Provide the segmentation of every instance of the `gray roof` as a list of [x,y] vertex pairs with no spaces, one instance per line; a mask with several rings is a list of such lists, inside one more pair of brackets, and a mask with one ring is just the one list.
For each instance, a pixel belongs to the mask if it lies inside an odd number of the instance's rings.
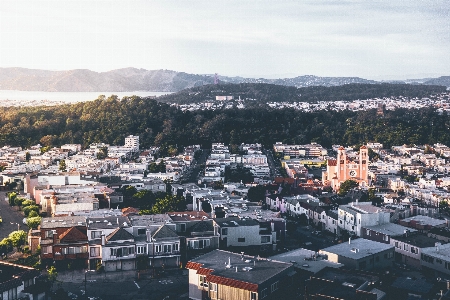
[[172,229],[165,225],[162,225],[159,229],[155,231],[155,232],[152,236],[152,238],[157,239],[155,240],[166,238],[178,238],[178,236]]
[[337,254],[337,255],[357,260],[377,253],[391,249],[394,250],[394,246],[365,239],[359,238],[360,239],[351,240],[351,243],[346,242],[342,243],[320,250],[319,253],[323,253],[326,254],[326,252],[331,253]]
[[58,228],[67,227],[67,228],[75,226],[86,226],[86,217],[82,216],[62,216],[60,217],[56,217],[42,218],[41,223],[41,229],[47,229]]
[[389,236],[396,236],[403,235],[407,229],[410,233],[418,231],[416,230],[411,228],[396,224],[392,223],[388,223],[386,224],[379,225],[373,226],[368,226],[363,228],[369,229]]
[[[228,278],[250,283],[261,284],[269,280],[273,277],[289,268],[292,268],[292,264],[268,259],[258,259],[252,256],[248,256],[221,250],[215,250],[190,261],[202,264],[202,268],[213,269],[212,275]],[[243,270],[244,267],[252,268],[247,271]],[[226,267],[230,261],[230,267]]]
[[230,217],[226,218],[217,218],[213,220],[221,227],[229,227],[248,226],[259,226],[259,224],[256,220],[248,218],[242,219],[238,217]]
[[391,286],[395,288],[402,289],[413,293],[426,294],[430,291],[433,286],[433,284],[429,283],[425,280],[421,279],[413,279],[409,277],[398,277]]
[[106,217],[95,217],[87,218],[88,229],[90,230],[95,229],[110,229],[116,227],[126,227],[130,226],[130,221],[128,217],[122,216],[108,216]]
[[155,215],[149,215],[133,216],[129,216],[129,219],[133,227],[134,226],[145,226],[159,224],[163,224],[171,221],[170,217],[166,214],[157,214]]
[[435,238],[430,237],[423,233],[417,232],[403,236],[399,236],[391,238],[391,240],[403,242],[420,248],[433,247],[437,242],[441,243],[445,243],[444,242]]
[[117,229],[107,236],[106,239],[108,242],[112,242],[126,240],[133,240],[134,242],[134,237],[133,235],[122,228],[117,228]]
[[309,272],[316,273],[325,268],[326,267],[339,268],[345,266],[342,264],[333,262],[326,260],[321,257],[317,257],[315,251],[314,251],[301,248],[269,257],[274,260],[290,263],[293,263],[295,268],[302,269]]

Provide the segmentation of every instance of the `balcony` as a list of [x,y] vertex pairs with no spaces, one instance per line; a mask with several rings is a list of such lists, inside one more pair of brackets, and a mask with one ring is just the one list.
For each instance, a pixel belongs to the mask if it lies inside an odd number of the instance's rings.
[[[63,260],[67,259],[71,260],[78,259],[88,259],[89,257],[89,253],[85,252],[86,253],[80,253],[66,254],[62,254],[58,252],[57,252],[53,255],[52,259],[53,258],[55,260]],[[42,258],[48,258],[45,257]]]

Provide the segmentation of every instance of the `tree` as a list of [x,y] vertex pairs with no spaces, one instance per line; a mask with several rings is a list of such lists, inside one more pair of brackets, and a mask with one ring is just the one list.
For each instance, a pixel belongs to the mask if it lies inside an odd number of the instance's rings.
[[39,213],[39,206],[35,205],[32,205],[28,206],[24,208],[23,209],[24,215],[28,217],[31,211],[35,211],[35,212]]
[[352,189],[359,186],[359,184],[355,181],[350,179],[348,180],[347,180],[342,183],[341,183],[338,194],[340,196],[344,196]]
[[8,192],[8,196],[9,204],[10,206],[14,206],[15,204],[15,200],[17,197],[17,193],[15,192],[10,192],[9,194]]
[[13,249],[12,243],[11,239],[7,238],[4,238],[0,243],[0,253],[2,256],[5,255],[7,256],[7,253],[11,252]]
[[49,281],[51,286],[56,282],[58,274],[58,273],[55,267],[54,266],[50,266],[47,271],[47,277]]
[[139,212],[142,214],[163,214],[172,211],[184,211],[186,208],[186,202],[184,198],[185,197],[178,197],[171,195],[167,195],[163,198],[160,198],[156,200],[156,202],[150,210]]
[[14,201],[14,205],[19,207],[19,209],[22,205],[22,203],[27,199],[20,197],[16,197]]
[[266,188],[267,187],[260,185],[256,185],[258,186],[251,187],[249,188],[247,196],[250,202],[262,202],[265,200]]
[[27,239],[27,235],[25,231],[21,230],[17,230],[19,231],[14,231],[10,233],[8,237],[11,241],[13,246],[17,248],[18,251],[21,247],[21,246],[25,245]]
[[26,220],[27,226],[31,229],[35,229],[40,225],[41,221],[41,217],[37,216],[38,217],[28,217]]
[[23,199],[23,202],[21,204],[22,207],[31,206],[29,205],[33,205],[36,203],[32,200],[27,199]]
[[154,193],[148,190],[143,190],[136,192],[132,197],[133,201],[138,208],[141,209],[151,209],[151,208],[156,201],[156,197],[155,197]]
[[97,159],[104,159],[108,157],[108,149],[105,145],[104,147],[99,148],[99,152],[97,154]]
[[68,171],[65,169],[67,169],[66,164],[64,159],[61,159],[59,162],[59,170],[63,172],[64,172]]

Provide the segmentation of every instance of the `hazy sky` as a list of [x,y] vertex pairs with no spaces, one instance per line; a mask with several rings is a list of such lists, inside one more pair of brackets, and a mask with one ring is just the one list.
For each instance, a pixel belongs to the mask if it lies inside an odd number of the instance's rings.
[[432,1],[425,0],[347,1],[297,0],[293,1],[273,0],[250,1],[214,0],[197,1],[193,0],[160,1],[114,0],[60,0],[50,1],[28,0],[0,0],[0,67],[21,67],[54,70],[85,69],[105,71],[127,67],[150,69],[168,69],[199,74],[217,73],[230,76],[269,77],[290,77],[308,74],[322,76],[357,76],[365,78],[396,78],[401,79],[430,76],[450,75],[450,4],[448,0]]

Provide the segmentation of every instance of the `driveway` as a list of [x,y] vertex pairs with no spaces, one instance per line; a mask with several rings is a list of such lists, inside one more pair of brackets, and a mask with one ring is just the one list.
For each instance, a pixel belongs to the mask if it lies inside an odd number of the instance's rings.
[[28,227],[22,223],[24,217],[22,211],[16,211],[17,207],[10,207],[8,201],[5,201],[6,196],[6,192],[0,190],[0,215],[4,221],[0,225],[0,240],[6,237],[13,231],[18,230],[18,224],[20,230],[28,231]]

